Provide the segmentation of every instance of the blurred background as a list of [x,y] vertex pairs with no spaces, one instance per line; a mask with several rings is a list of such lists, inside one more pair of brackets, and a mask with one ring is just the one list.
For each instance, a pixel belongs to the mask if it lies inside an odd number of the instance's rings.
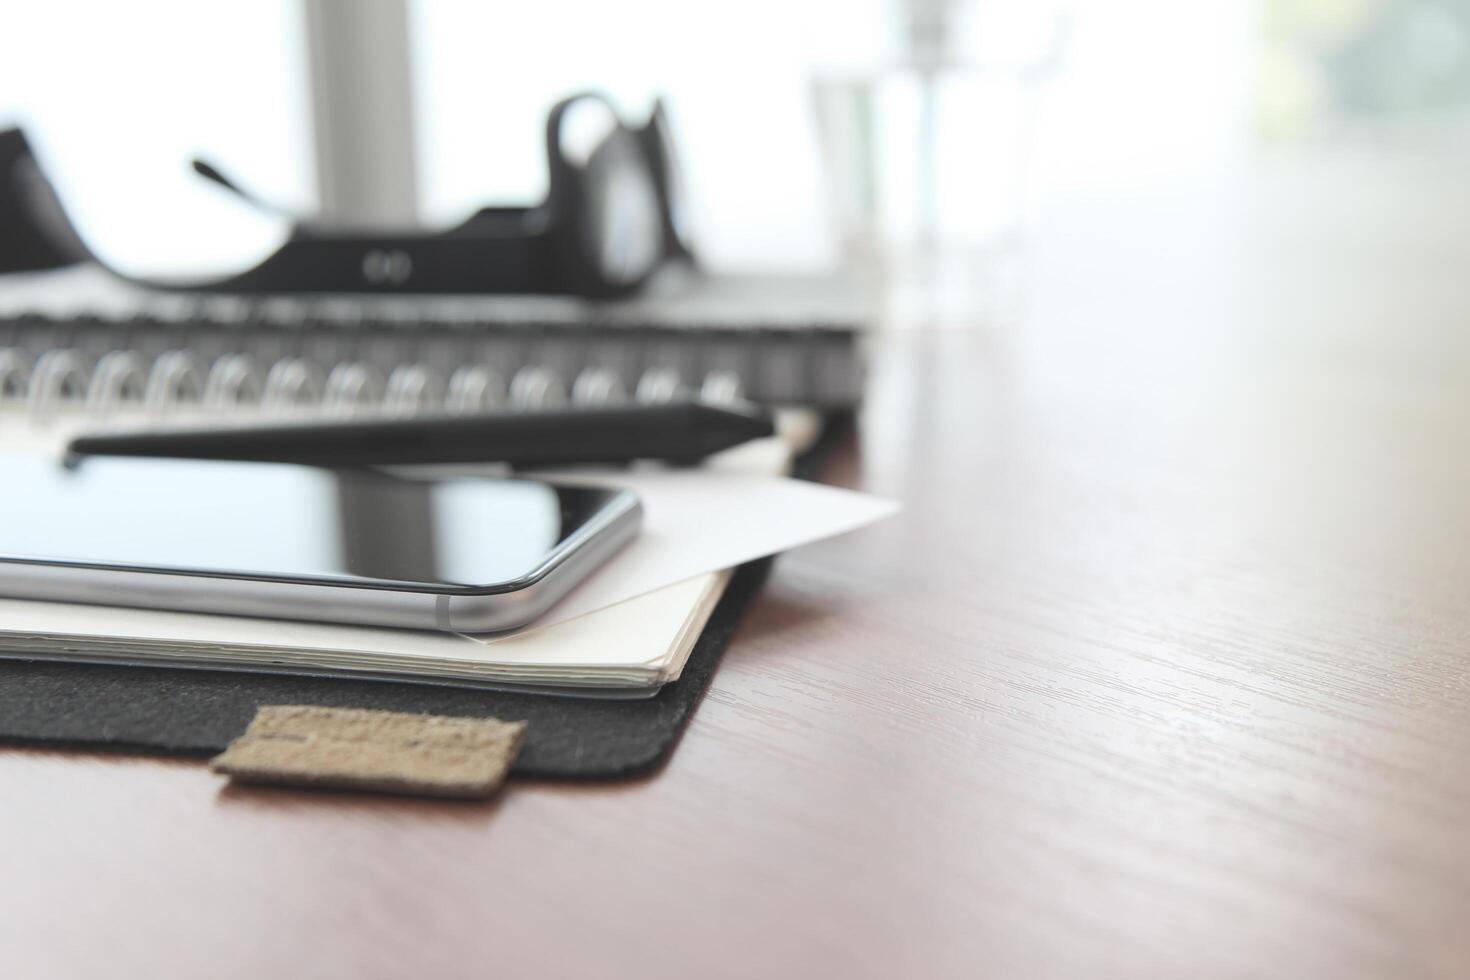
[[[449,0],[219,0],[142,0],[126,4],[60,0],[8,8],[0,38],[0,125],[23,124],[81,231],[103,258],[132,273],[226,272],[252,265],[285,238],[287,221],[256,209],[188,172],[191,157],[206,157],[268,201],[338,223],[450,225],[484,203],[532,203],[546,192],[543,117],[554,99],[581,88],[605,89],[634,119],[665,94],[684,161],[694,237],[708,266],[727,271],[817,270],[875,258],[895,288],[958,282],[963,303],[984,303],[1003,287],[1031,232],[1056,210],[1229,182],[1261,158],[1384,131],[1457,143],[1470,93],[1470,0],[1096,0],[1072,3],[1012,0],[763,0],[721,5],[642,0],[607,3],[482,4]],[[342,134],[368,142],[344,153]]]

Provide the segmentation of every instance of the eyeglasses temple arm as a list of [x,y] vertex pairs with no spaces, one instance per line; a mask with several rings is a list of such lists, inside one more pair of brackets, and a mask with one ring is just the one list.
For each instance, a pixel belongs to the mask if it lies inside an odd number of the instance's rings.
[[195,173],[229,191],[241,199],[263,211],[283,217],[295,222],[300,222],[300,217],[289,209],[272,203],[243,187],[206,160],[194,157],[191,161],[191,167]]

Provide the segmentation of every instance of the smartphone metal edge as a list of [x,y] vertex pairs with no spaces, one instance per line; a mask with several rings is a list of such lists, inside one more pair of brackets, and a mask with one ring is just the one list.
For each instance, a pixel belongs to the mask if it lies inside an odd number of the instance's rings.
[[628,490],[614,495],[611,504],[559,545],[545,563],[521,579],[485,587],[447,587],[441,592],[395,587],[395,583],[339,583],[310,579],[262,578],[203,571],[166,571],[17,559],[0,559],[0,597],[359,625],[469,632],[500,632],[524,626],[540,616],[637,535],[642,519],[642,503]]

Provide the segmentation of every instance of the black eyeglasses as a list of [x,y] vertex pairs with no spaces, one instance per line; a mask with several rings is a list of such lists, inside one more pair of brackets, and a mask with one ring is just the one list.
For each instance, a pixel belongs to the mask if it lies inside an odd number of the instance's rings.
[[51,269],[86,261],[90,256],[66,218],[50,183],[39,168],[25,134],[19,129],[0,130],[0,273]]
[[[634,292],[665,260],[694,258],[685,236],[682,180],[664,106],[657,101],[647,122],[637,130],[624,124],[606,97],[586,92],[564,99],[551,109],[545,129],[549,179],[546,201],[532,207],[485,207],[455,228],[436,233],[340,234],[298,222],[289,240],[257,266],[236,276],[186,288],[239,293],[369,292],[378,293],[530,293],[612,297]],[[256,200],[212,167],[196,161],[195,170],[251,200]]]

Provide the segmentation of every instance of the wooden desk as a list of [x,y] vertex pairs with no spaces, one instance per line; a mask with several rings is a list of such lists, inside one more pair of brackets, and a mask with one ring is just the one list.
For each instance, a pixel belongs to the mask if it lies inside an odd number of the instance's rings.
[[477,977],[1391,977],[1470,975],[1470,358],[1470,193],[1455,160],[1353,156],[1223,189],[1071,210],[1039,234],[1028,315],[1015,325],[896,333],[882,342],[860,441],[832,465],[832,480],[902,497],[901,519],[782,559],[667,771],[645,782],[603,787],[516,784],[494,808],[223,789],[198,763],[0,750],[0,973],[17,978],[84,976]]

